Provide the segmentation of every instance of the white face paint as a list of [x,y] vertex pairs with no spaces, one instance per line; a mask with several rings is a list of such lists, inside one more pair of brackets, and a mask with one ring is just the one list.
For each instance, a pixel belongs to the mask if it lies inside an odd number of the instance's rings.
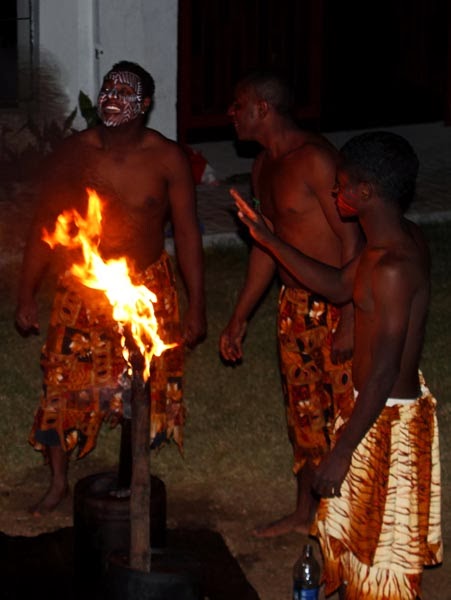
[[138,75],[127,71],[110,71],[105,77],[98,97],[97,108],[98,115],[106,127],[115,127],[131,121],[141,113],[143,97],[142,82]]

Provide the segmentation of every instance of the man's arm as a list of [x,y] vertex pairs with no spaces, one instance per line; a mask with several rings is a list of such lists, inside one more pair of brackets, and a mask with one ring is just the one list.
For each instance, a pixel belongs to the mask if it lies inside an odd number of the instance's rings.
[[[246,334],[248,321],[255,308],[273,280],[276,270],[276,264],[272,256],[263,248],[257,244],[253,244],[249,256],[245,281],[239,295],[232,315],[227,325],[221,334],[219,342],[220,352],[224,360],[234,363],[241,360],[243,356],[243,342]],[[252,188],[255,193],[259,193],[259,181],[263,154],[261,153],[254,162],[252,169]],[[272,231],[273,227],[269,219],[265,218],[266,227]]]
[[18,297],[15,315],[16,324],[22,332],[27,332],[31,330],[39,331],[39,324],[38,309],[35,297],[38,290],[44,273],[50,262],[52,252],[49,246],[41,240],[42,234],[42,225],[40,220],[36,218],[33,222],[25,250],[18,290]]
[[239,195],[235,190],[230,190],[238,209],[238,215],[241,220],[249,229],[252,236],[263,248],[267,249],[278,262],[297,279],[303,282],[306,286],[337,304],[341,304],[352,300],[353,283],[358,262],[358,256],[343,268],[339,268],[324,264],[304,254],[292,246],[281,240],[270,231],[262,217],[253,210]]
[[316,471],[313,486],[316,492],[323,496],[339,495],[341,485],[349,468],[354,451],[380,414],[400,372],[400,366],[406,339],[413,293],[408,274],[400,264],[381,264],[375,267],[371,275],[372,283],[371,293],[373,306],[371,313],[367,318],[371,323],[371,331],[357,330],[356,337],[371,335],[370,344],[371,363],[365,380],[361,385],[353,412],[330,455],[326,457]]
[[252,312],[272,281],[275,274],[276,266],[270,255],[258,246],[254,245],[251,250],[249,258],[246,279],[229,322],[220,337],[220,351],[223,358],[228,361],[235,362],[241,359],[243,354],[242,347],[243,340],[247,329],[247,322]]
[[[337,157],[333,151],[319,146],[312,146],[307,158],[308,162],[306,171],[307,183],[313,191],[319,202],[329,225],[339,239],[341,246],[341,267],[345,266],[356,256],[360,253],[363,243],[363,237],[357,221],[342,221],[331,193],[335,185]],[[334,335],[331,357],[333,363],[342,362],[350,358],[353,352],[354,312],[352,301],[341,306],[341,315],[338,327]]]
[[176,253],[178,262],[186,288],[188,297],[188,306],[184,321],[184,338],[190,347],[202,340],[206,333],[206,321],[204,283],[204,271],[202,241],[196,210],[194,184],[188,160],[183,153],[181,149],[176,146],[171,149],[171,175],[168,189]]
[[358,221],[346,221],[341,218],[337,209],[333,194],[336,179],[337,155],[331,150],[312,144],[309,149],[305,151],[303,159],[305,167],[305,181],[318,200],[330,227],[341,242],[341,267],[347,264],[361,251],[363,244],[363,238]]

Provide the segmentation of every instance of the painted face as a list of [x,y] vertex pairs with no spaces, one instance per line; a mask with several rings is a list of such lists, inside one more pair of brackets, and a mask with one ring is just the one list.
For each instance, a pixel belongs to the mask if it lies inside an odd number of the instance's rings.
[[242,89],[238,88],[235,93],[234,99],[228,110],[227,114],[231,118],[239,139],[248,140],[254,139],[254,132],[258,127],[258,104],[255,95],[251,90],[246,88]]
[[342,217],[352,217],[357,216],[358,212],[356,204],[358,197],[359,191],[357,187],[358,185],[345,170],[339,168],[337,172],[335,185],[332,191],[332,195],[335,197],[338,210]]
[[105,77],[98,97],[97,110],[99,116],[106,127],[115,127],[131,121],[137,117],[141,112],[142,108],[143,96],[142,83],[140,78],[136,74],[126,71],[110,71]]

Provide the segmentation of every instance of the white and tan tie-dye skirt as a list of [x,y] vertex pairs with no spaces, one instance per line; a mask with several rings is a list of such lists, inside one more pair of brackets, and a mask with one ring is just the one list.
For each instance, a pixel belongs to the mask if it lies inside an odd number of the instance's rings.
[[354,452],[350,469],[341,488],[341,496],[322,500],[311,532],[319,538],[324,558],[324,579],[327,595],[346,583],[346,599],[351,600],[409,600],[421,597],[420,586],[424,566],[436,565],[442,561],[442,546],[440,516],[440,471],[436,400],[423,383],[421,397],[411,403],[386,406],[376,422]]

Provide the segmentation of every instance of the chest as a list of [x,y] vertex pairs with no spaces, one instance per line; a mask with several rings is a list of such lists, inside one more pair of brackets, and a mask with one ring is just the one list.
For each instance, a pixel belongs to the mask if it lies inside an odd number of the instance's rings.
[[111,199],[119,198],[123,203],[131,208],[149,210],[166,204],[167,198],[168,179],[163,166],[142,153],[105,153],[99,152],[95,163],[95,167],[92,171],[92,178],[99,188],[99,193],[103,193]]
[[302,169],[297,168],[289,161],[266,161],[262,163],[255,181],[256,194],[261,203],[263,213],[275,224],[288,220],[301,218],[314,209],[317,202],[303,174]]

